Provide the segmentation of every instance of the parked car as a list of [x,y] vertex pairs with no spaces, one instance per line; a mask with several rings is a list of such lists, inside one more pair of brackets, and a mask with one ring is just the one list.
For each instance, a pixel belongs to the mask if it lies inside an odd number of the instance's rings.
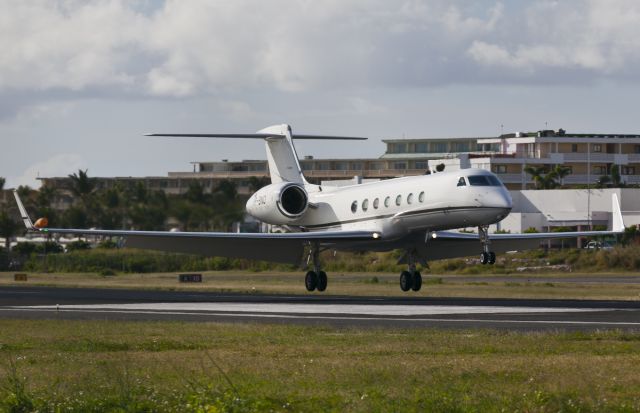
[[613,246],[609,243],[605,241],[589,241],[584,248],[585,249],[599,249],[608,250],[613,249]]

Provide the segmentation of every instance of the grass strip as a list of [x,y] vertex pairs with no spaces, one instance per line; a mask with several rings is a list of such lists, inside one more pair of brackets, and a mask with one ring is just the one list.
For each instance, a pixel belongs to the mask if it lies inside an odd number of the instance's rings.
[[488,330],[453,331],[437,329],[353,329],[255,324],[41,320],[0,320],[0,409],[4,411],[81,412],[132,411],[202,412],[305,411],[436,411],[621,412],[640,410],[640,334],[617,331],[582,333],[556,332],[503,332]]

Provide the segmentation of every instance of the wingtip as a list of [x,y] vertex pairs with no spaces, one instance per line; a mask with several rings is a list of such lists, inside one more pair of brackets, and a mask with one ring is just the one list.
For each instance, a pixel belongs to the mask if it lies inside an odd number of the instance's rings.
[[615,192],[612,196],[612,230],[615,232],[623,232],[626,228],[623,219],[621,211],[620,204],[618,197]]

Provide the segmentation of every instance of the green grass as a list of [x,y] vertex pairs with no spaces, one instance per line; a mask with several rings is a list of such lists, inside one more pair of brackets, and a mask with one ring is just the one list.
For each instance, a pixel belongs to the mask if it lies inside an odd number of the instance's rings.
[[348,329],[275,325],[159,322],[63,321],[0,320],[0,411],[129,412],[166,411],[185,412],[252,411],[418,411],[489,412],[512,411],[539,412],[628,412],[640,410],[640,334],[620,332],[566,333],[520,333],[483,330],[455,331],[432,329]]

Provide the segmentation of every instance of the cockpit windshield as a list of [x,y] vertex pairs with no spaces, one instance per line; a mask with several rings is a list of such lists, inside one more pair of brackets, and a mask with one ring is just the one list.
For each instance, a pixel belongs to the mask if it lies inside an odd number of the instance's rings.
[[471,186],[503,186],[499,179],[492,175],[477,175],[475,176],[468,176],[467,178]]

